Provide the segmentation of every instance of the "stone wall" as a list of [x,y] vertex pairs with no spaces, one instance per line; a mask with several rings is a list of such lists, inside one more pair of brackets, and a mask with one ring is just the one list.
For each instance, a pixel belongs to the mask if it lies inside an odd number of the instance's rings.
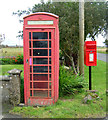
[[7,72],[9,73],[8,77],[7,75],[3,76],[0,76],[0,91],[2,91],[2,93],[0,97],[1,100],[2,98],[2,103],[11,103],[13,105],[18,105],[20,102],[20,75],[22,71],[23,70],[13,69]]

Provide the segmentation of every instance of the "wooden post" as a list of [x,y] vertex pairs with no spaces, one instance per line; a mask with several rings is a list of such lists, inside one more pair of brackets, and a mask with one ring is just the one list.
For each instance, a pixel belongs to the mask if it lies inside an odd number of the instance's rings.
[[84,0],[80,0],[79,5],[79,71],[80,75],[84,75]]

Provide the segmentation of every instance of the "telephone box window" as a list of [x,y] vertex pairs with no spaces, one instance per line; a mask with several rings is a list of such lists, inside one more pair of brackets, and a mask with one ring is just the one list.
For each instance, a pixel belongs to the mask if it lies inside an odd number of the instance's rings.
[[33,64],[48,64],[48,58],[33,58]]
[[51,97],[51,89],[49,92],[49,97]]
[[30,81],[32,81],[32,74],[30,74]]
[[46,90],[34,90],[33,95],[33,96],[42,97],[48,97],[48,91]]
[[51,48],[51,41],[49,41],[49,48]]
[[33,32],[33,39],[48,39],[48,32]]
[[36,49],[38,50],[33,50],[33,56],[48,56],[48,50],[46,49]]
[[32,82],[30,82],[30,88],[32,88]]
[[48,48],[48,41],[33,41],[33,48]]
[[31,48],[31,41],[29,41],[29,48]]
[[49,51],[49,56],[51,56],[51,48]]
[[30,48],[29,53],[29,55],[32,56],[32,53]]
[[32,90],[30,90],[30,96],[32,96]]
[[49,71],[51,74],[51,66],[49,66]]
[[34,82],[33,84],[33,88],[37,88],[48,89],[48,82]]
[[48,73],[48,66],[33,66],[33,70],[34,74],[35,72],[38,73]]
[[36,81],[48,81],[48,74],[33,74],[33,80]]
[[49,82],[49,87],[51,90],[51,82]]
[[30,66],[30,74],[32,71],[32,66]]
[[51,64],[51,58],[49,58],[49,64]]
[[29,32],[29,40],[31,40],[31,32]]
[[51,81],[51,74],[49,74],[49,81]]
[[51,39],[51,32],[49,32],[49,39]]

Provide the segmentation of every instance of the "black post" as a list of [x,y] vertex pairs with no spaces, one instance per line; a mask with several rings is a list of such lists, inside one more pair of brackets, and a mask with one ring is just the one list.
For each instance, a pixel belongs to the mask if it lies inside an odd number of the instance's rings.
[[91,90],[91,66],[89,66],[89,90]]

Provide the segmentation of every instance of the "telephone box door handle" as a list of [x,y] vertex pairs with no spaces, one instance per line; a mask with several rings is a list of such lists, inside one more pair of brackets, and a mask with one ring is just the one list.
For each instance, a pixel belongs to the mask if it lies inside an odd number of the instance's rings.
[[28,63],[28,59],[26,59],[26,63]]

